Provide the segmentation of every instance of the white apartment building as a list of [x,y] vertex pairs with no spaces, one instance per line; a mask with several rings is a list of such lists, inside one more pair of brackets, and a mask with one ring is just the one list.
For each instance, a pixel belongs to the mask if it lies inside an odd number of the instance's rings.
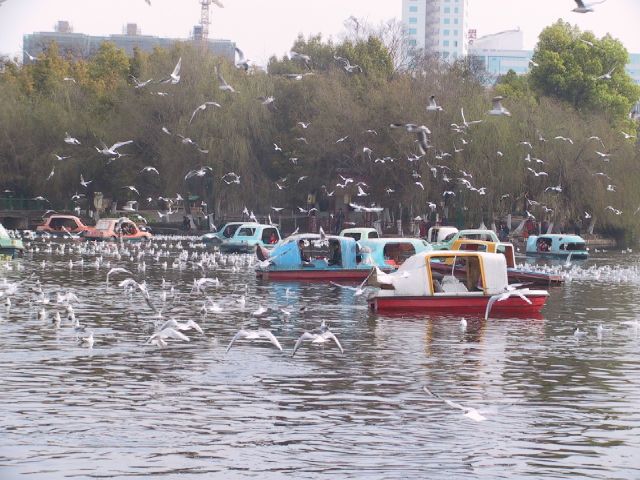
[[466,56],[468,51],[468,0],[402,0],[402,19],[406,29],[410,50],[414,52],[438,53],[445,59],[453,59]]

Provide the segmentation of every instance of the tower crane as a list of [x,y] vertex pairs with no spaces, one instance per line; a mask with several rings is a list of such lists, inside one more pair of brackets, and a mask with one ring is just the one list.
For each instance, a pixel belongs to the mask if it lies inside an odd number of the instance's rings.
[[200,23],[202,30],[202,41],[205,42],[207,41],[209,33],[210,19],[210,8],[212,3],[220,8],[224,8],[224,6],[220,0],[200,0],[201,8],[201,19]]

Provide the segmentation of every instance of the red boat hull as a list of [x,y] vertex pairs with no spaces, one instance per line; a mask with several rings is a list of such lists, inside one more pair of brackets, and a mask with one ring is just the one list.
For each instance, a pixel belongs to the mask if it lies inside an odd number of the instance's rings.
[[371,269],[355,269],[349,270],[345,269],[335,270],[322,270],[306,269],[304,270],[290,270],[270,271],[256,270],[256,276],[264,280],[319,280],[323,281],[344,280],[363,281],[371,273]]
[[[438,296],[409,296],[375,297],[369,299],[369,306],[374,311],[380,311],[439,312],[457,314],[477,314],[484,315],[490,296],[469,297],[436,295]],[[538,314],[546,302],[548,295],[526,295],[531,304],[516,296],[494,303],[491,310],[491,316],[500,315],[525,316]]]

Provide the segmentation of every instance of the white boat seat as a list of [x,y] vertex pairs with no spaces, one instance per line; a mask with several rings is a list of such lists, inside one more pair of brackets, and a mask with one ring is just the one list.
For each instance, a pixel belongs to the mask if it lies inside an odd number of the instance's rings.
[[441,284],[442,292],[447,293],[460,293],[469,292],[465,285],[452,275],[448,275],[443,277]]

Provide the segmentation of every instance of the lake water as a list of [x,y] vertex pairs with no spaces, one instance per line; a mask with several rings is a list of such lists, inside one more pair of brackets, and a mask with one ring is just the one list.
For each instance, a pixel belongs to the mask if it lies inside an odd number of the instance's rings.
[[[252,267],[227,265],[206,272],[206,276],[219,278],[221,285],[206,292],[224,311],[202,315],[203,296],[189,294],[194,279],[204,276],[197,266],[171,267],[180,252],[171,241],[163,248],[169,256],[145,255],[146,272],[137,272],[141,259],[96,252],[49,253],[42,242],[38,251],[1,269],[9,284],[22,281],[9,309],[0,307],[0,478],[261,478],[371,478],[549,478],[640,479],[640,336],[633,322],[639,318],[637,255],[599,254],[573,270],[571,283],[553,290],[541,320],[468,318],[467,332],[460,331],[460,317],[390,318],[368,312],[364,297],[354,297],[353,291],[318,283],[265,283],[255,280]],[[139,293],[127,296],[117,284],[128,275],[114,274],[108,288],[105,282],[107,264],[129,268],[137,280],[146,279],[154,303],[161,305],[162,278],[168,295],[167,315],[180,321],[197,320],[206,334],[189,331],[190,343],[174,341],[163,349],[144,344],[157,323]],[[94,331],[95,344],[91,350],[76,343],[76,335],[54,297],[56,292],[73,291],[80,299],[74,306],[76,319]],[[301,332],[318,326],[325,319],[346,350],[342,355],[334,344],[304,345],[292,359],[291,350]],[[282,353],[268,343],[239,341],[225,354],[230,339],[242,327],[271,329],[285,349]],[[56,310],[64,315],[61,329],[36,317],[38,296],[30,291],[37,281],[53,301],[44,307],[50,319]],[[488,420],[478,423],[423,391],[424,385],[446,399],[478,410]],[[291,316],[271,315],[257,319],[250,315],[258,306],[296,308]],[[573,336],[576,325],[589,333],[584,339]],[[602,340],[595,335],[599,323],[606,327]],[[93,265],[98,254],[105,260],[99,268]],[[246,292],[245,309],[237,301]]]

